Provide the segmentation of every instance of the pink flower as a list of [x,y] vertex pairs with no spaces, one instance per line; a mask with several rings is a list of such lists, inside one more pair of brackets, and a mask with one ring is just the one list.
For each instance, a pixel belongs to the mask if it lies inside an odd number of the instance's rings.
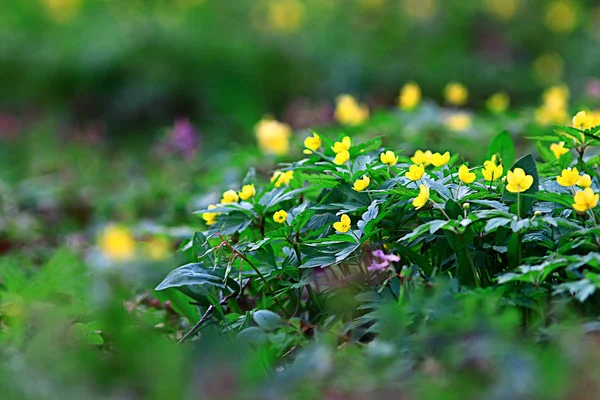
[[379,271],[383,271],[389,267],[391,263],[400,261],[400,259],[397,255],[391,254],[386,254],[381,250],[376,250],[372,252],[373,258],[371,264],[366,268],[372,272]]

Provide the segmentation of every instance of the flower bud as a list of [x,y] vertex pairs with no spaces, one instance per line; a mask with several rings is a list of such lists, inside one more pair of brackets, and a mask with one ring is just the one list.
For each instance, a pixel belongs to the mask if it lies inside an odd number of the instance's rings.
[[534,212],[534,217],[540,217],[542,214],[542,212],[538,210]]
[[470,209],[470,203],[466,202],[463,205],[463,209],[468,210]]

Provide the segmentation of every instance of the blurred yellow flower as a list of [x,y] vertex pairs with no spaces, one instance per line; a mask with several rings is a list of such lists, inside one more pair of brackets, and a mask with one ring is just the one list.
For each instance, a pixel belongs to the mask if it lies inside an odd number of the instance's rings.
[[432,155],[432,163],[435,167],[439,167],[444,165],[448,163],[450,159],[450,154],[448,151],[443,154],[441,154],[437,152]]
[[559,1],[554,1],[547,5],[545,12],[545,23],[547,28],[552,31],[559,33],[568,33],[572,31],[577,27],[578,17],[574,2],[567,0],[557,0]]
[[448,104],[455,106],[461,106],[467,103],[468,97],[468,91],[466,87],[460,83],[456,82],[451,82],[446,85],[444,90],[444,94],[445,100]]
[[222,204],[227,204],[234,203],[239,201],[239,197],[235,190],[228,190],[227,191],[223,193],[221,201]]
[[523,192],[527,190],[532,186],[534,180],[532,175],[527,175],[523,169],[519,168],[516,168],[512,171],[508,171],[506,179],[507,184],[506,189],[510,192],[514,193]]
[[425,21],[430,19],[436,14],[438,7],[438,0],[403,0],[403,7],[404,11],[409,18],[420,21]]
[[286,34],[295,33],[301,26],[304,20],[305,14],[305,5],[299,0],[268,0],[268,6],[267,21],[271,29]]
[[354,182],[353,189],[358,192],[362,192],[363,191],[368,187],[370,183],[370,178],[366,175],[359,179]]
[[389,150],[380,154],[380,159],[382,163],[388,166],[393,166],[397,164],[399,157],[395,155],[396,154],[392,151]]
[[[207,212],[202,214],[202,217],[205,222],[208,226],[215,224],[217,216],[219,215],[219,213]],[[210,205],[207,208],[208,210],[212,210],[218,207],[215,205]]]
[[257,124],[255,130],[259,146],[264,153],[278,155],[278,156],[285,155],[289,152],[289,142],[292,132],[291,128],[288,124],[281,123],[268,117],[265,117]]
[[419,195],[413,199],[412,205],[418,210],[419,209],[426,205],[429,200],[429,196],[430,194],[429,190],[425,185],[421,184],[419,188]]
[[256,192],[254,184],[249,184],[243,186],[241,191],[239,193],[239,197],[243,200],[247,200],[254,196]]
[[484,167],[482,171],[483,176],[486,181],[493,181],[498,179],[502,176],[503,172],[503,166],[495,164],[494,160],[484,162]]
[[565,124],[568,119],[567,109],[569,96],[569,88],[565,85],[556,85],[544,91],[542,98],[542,106],[535,111],[535,118],[538,123],[542,125],[559,124]]
[[118,225],[110,225],[103,230],[98,239],[98,244],[100,249],[109,259],[117,261],[123,261],[131,259],[135,255],[136,243],[132,233],[128,228]]
[[313,132],[313,135],[306,138],[304,142],[304,145],[306,149],[304,151],[305,154],[311,154],[316,151],[319,150],[322,144],[322,140],[318,134]]
[[495,17],[500,20],[509,20],[514,17],[520,6],[520,0],[485,0],[485,5],[488,11]]
[[43,3],[50,17],[54,22],[59,23],[66,23],[74,19],[79,13],[81,6],[82,0],[42,0]]
[[537,57],[532,64],[532,73],[537,82],[543,85],[553,84],[562,78],[564,71],[564,60],[560,55],[554,52],[545,53]]
[[582,191],[580,190],[575,193],[574,198],[574,202],[573,207],[576,211],[583,212],[588,211],[586,210],[593,209],[597,204],[599,199],[599,195],[594,193],[592,189],[588,187]]
[[333,161],[335,165],[342,165],[347,162],[350,158],[350,156],[349,152],[344,150],[336,154],[336,155]]
[[503,92],[499,92],[494,94],[486,101],[486,105],[489,111],[493,113],[501,113],[505,112],[508,108],[510,104],[510,99],[507,93]]
[[398,107],[404,110],[411,110],[417,107],[421,100],[421,92],[420,88],[415,82],[410,82],[405,84],[401,90],[398,100]]
[[367,106],[363,104],[359,104],[355,98],[347,94],[342,94],[336,98],[336,107],[334,115],[336,120],[341,124],[351,126],[362,124],[369,118],[369,110]]
[[454,113],[445,118],[445,125],[451,130],[455,132],[462,132],[468,130],[472,125],[472,120],[469,114],[465,113]]
[[287,212],[283,210],[280,210],[276,212],[273,217],[274,221],[279,224],[283,224],[287,219],[288,214]]
[[458,172],[458,176],[461,181],[467,184],[474,182],[476,178],[476,174],[472,172],[469,172],[469,170],[467,166],[463,164],[459,169]]
[[351,226],[351,221],[350,217],[346,214],[343,214],[341,217],[339,222],[335,222],[333,225],[334,229],[339,233],[345,233],[349,231]]
[[275,187],[280,187],[284,185],[289,185],[291,181],[294,177],[294,171],[290,170],[285,172],[281,171],[275,171],[275,172],[271,178],[270,183],[274,183]]
[[331,147],[333,151],[337,154],[345,151],[349,151],[351,147],[352,143],[351,138],[347,136],[346,136],[341,140],[343,141],[336,142],[335,141],[334,146]]
[[171,254],[171,244],[167,238],[161,237],[154,237],[147,242],[146,241],[145,247],[147,255],[153,260],[157,260],[158,261],[168,259]]
[[413,181],[417,181],[417,180],[421,179],[425,172],[425,168],[424,165],[420,164],[421,165],[411,165],[405,175],[407,178]]
[[409,159],[415,164],[422,164],[426,166],[430,164],[431,164],[432,158],[432,153],[429,149],[424,152],[420,150],[416,150],[416,151],[413,156]]
[[550,145],[550,149],[554,154],[557,159],[558,159],[563,155],[569,152],[569,149],[564,147],[565,143],[566,142],[560,142],[558,143],[553,143]]
[[583,188],[587,188],[591,186],[592,182],[590,175],[586,174],[585,174],[580,177],[579,178],[576,184],[576,185],[581,187]]
[[580,180],[579,172],[577,168],[569,169],[563,169],[560,176],[557,177],[558,184],[565,187],[569,187],[574,185]]

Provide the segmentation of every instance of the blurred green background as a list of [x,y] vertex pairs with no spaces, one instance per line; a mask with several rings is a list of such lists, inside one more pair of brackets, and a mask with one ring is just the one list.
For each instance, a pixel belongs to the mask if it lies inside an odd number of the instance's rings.
[[516,106],[536,103],[543,88],[564,80],[578,101],[586,96],[586,87],[600,68],[600,7],[595,0],[261,0],[250,1],[160,0],[101,1],[97,0],[13,0],[0,3],[0,108],[18,114],[58,113],[72,123],[101,123],[109,133],[134,133],[156,124],[169,124],[177,116],[187,116],[206,129],[211,138],[245,135],[264,114],[271,113],[299,128],[331,120],[331,101],[341,92],[353,93],[373,107],[393,106],[400,86],[412,79],[421,85],[425,97],[441,100],[443,85],[452,80],[466,82],[471,94],[469,105],[480,108],[492,93],[506,90]]

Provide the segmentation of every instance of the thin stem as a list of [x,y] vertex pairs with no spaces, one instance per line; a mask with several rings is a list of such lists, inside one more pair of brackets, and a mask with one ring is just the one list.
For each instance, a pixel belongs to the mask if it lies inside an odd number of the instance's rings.
[[287,316],[289,319],[291,316],[276,296],[272,288],[264,276],[259,270],[246,256],[235,249],[224,237],[219,234],[218,235],[226,246],[230,248],[231,251],[245,261],[252,268],[262,281],[275,302],[279,307]]

